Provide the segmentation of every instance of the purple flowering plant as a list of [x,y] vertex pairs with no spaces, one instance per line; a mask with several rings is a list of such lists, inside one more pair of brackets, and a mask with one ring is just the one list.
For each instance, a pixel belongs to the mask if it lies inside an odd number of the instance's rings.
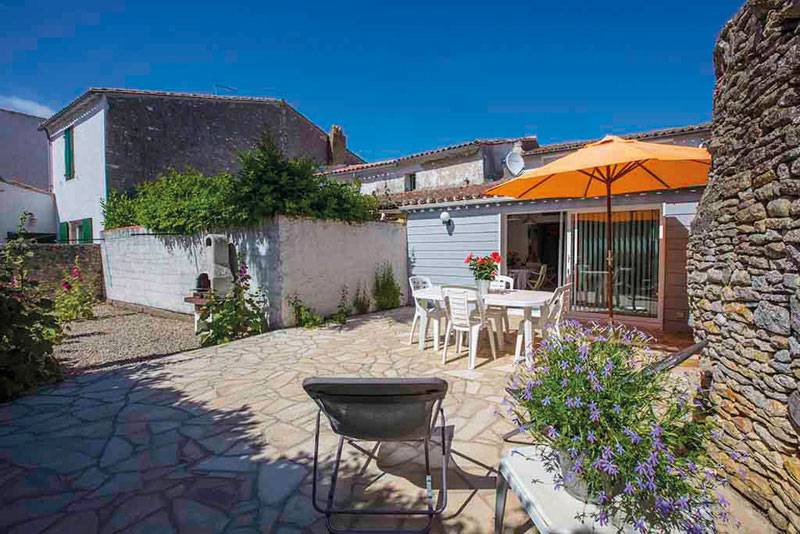
[[714,463],[706,451],[713,425],[703,403],[693,403],[668,371],[648,373],[647,366],[656,360],[647,348],[650,336],[624,326],[583,326],[574,321],[562,323],[560,338],[545,339],[535,352],[533,366],[519,366],[507,388],[511,414],[517,424],[531,434],[537,444],[547,445],[559,461],[551,461],[557,486],[572,487],[577,482],[585,489],[587,499],[599,505],[593,519],[603,524],[613,518],[616,523],[631,525],[638,532],[659,532],[674,531],[697,532],[713,531],[716,521],[728,521],[727,503],[719,498],[716,489],[725,482],[721,468]]

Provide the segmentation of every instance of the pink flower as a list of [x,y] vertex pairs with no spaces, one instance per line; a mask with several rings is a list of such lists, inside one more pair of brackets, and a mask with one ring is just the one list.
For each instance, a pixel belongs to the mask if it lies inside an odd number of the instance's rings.
[[465,260],[464,259],[464,263],[470,263],[473,259],[473,254],[470,252],[467,256]]
[[66,291],[67,291],[71,290],[72,286],[67,281],[63,281],[61,285],[62,288]]
[[71,276],[74,278],[80,278],[81,273],[78,267],[77,266],[73,266],[71,270]]

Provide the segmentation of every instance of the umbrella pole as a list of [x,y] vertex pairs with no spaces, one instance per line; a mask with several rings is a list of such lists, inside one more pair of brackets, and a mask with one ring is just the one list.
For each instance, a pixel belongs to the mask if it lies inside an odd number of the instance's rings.
[[606,212],[607,216],[606,235],[607,276],[607,287],[608,313],[609,323],[613,323],[613,282],[614,272],[612,216],[611,183],[607,180],[606,185],[607,198],[606,196]]

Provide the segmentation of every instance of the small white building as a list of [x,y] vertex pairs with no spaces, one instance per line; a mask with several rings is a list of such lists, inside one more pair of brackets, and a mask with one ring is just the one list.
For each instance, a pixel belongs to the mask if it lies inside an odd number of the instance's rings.
[[0,244],[4,243],[9,237],[17,233],[20,216],[26,211],[33,215],[24,229],[35,237],[49,237],[55,235],[57,226],[54,197],[50,192],[25,184],[0,178]]

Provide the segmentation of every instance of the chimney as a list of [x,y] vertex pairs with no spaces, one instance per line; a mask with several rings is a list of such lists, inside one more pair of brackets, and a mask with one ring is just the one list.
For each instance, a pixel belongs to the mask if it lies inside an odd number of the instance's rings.
[[348,159],[347,142],[346,137],[342,129],[339,125],[332,125],[328,138],[329,152],[329,165],[342,165],[348,163]]
[[538,139],[536,135],[530,135],[522,138],[520,140],[521,147],[523,151],[527,151],[532,150],[539,147]]

